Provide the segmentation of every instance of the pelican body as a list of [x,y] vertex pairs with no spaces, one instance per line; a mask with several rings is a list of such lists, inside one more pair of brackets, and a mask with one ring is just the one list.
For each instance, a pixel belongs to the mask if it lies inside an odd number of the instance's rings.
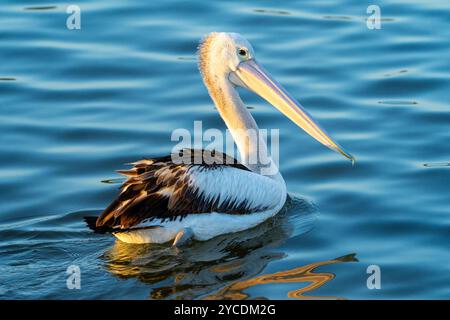
[[[127,177],[120,190],[118,197],[103,212],[99,217],[85,217],[88,227],[99,233],[111,233],[120,240],[129,243],[164,243],[172,241],[174,245],[191,238],[202,241],[224,234],[241,231],[256,226],[279,212],[286,200],[287,194],[285,181],[271,158],[263,162],[259,161],[258,154],[268,154],[265,142],[259,134],[258,127],[254,119],[243,103],[236,88],[242,87],[259,95],[318,141],[353,161],[353,157],[331,138],[296,100],[257,63],[252,45],[237,33],[211,33],[202,40],[198,49],[199,68],[205,85],[221,117],[230,131],[241,157],[241,162],[222,153],[191,149],[180,150],[178,156],[192,160],[200,158],[202,160],[183,163],[174,162],[173,154],[165,157],[143,159],[134,163],[130,170],[117,171]],[[257,134],[250,136],[249,131]]]

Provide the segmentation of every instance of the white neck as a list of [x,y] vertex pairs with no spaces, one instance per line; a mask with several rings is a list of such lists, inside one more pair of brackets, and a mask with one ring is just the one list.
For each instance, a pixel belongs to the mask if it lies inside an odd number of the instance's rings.
[[242,163],[255,173],[276,177],[280,176],[278,170],[269,153],[266,145],[265,138],[261,136],[256,123],[254,119],[243,103],[236,89],[227,78],[222,78],[216,77],[214,82],[205,80],[205,83],[212,98],[221,116],[228,128],[236,144],[240,154]]

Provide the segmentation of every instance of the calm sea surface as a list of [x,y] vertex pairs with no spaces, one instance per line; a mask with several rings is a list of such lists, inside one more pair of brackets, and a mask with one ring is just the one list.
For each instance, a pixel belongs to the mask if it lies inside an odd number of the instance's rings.
[[[272,299],[303,298],[391,299],[396,298],[450,298],[450,3],[446,1],[380,1],[382,30],[368,30],[366,22],[368,2],[356,0],[338,1],[146,1],[76,0],[81,9],[81,30],[67,30],[67,1],[22,1],[2,0],[0,14],[0,299],[79,299],[268,298]],[[210,31],[232,31],[241,33],[253,44],[258,59],[358,161],[354,167],[342,157],[320,145],[256,95],[242,95],[261,128],[280,128],[280,167],[291,197],[281,215],[251,230],[177,248],[158,245],[128,245],[88,231],[81,217],[99,214],[117,194],[116,170],[141,157],[167,154],[172,149],[171,132],[177,128],[193,129],[193,120],[202,120],[204,128],[226,129],[206,92],[197,69],[195,53],[199,39]],[[66,269],[73,264],[81,270],[81,290],[68,290]],[[366,284],[370,265],[378,265],[381,271],[381,289],[369,290]]]

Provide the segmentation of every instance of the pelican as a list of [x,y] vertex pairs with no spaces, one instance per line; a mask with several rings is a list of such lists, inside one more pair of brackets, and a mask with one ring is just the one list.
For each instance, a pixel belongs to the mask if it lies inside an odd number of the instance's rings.
[[320,143],[353,161],[353,157],[328,135],[300,104],[267,72],[257,62],[253,48],[244,37],[236,33],[215,32],[207,35],[201,42],[198,49],[199,69],[206,87],[221,117],[231,133],[241,158],[240,162],[220,152],[191,149],[181,150],[178,154],[185,159],[193,159],[200,154],[201,161],[184,163],[175,162],[173,154],[165,157],[147,158],[133,163],[131,169],[118,171],[127,177],[120,189],[118,197],[97,217],[85,217],[87,225],[97,233],[111,233],[121,241],[129,243],[166,243],[179,244],[189,239],[204,241],[222,234],[237,232],[256,226],[279,212],[287,198],[286,184],[278,170],[268,170],[269,174],[263,174],[263,169],[278,167],[269,155],[269,161],[250,161],[258,158],[257,154],[268,154],[265,142],[259,134],[251,136],[250,132],[259,132],[256,122],[240,98],[237,87],[245,88],[259,95]]

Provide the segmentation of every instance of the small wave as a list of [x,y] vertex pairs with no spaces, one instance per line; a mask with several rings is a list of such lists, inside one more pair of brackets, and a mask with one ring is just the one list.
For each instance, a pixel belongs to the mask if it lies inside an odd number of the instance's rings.
[[385,101],[381,101],[377,102],[380,104],[389,105],[415,105],[419,103],[417,101],[399,100],[383,100]]
[[285,16],[287,15],[291,15],[291,12],[283,10],[267,9],[254,9],[253,11],[257,13],[268,14],[281,15]]
[[57,8],[57,6],[33,6],[29,7],[25,7],[24,10],[31,11],[38,11],[53,10]]
[[429,168],[438,167],[450,167],[450,162],[441,162],[439,163],[424,163],[423,166],[426,167],[431,167]]

